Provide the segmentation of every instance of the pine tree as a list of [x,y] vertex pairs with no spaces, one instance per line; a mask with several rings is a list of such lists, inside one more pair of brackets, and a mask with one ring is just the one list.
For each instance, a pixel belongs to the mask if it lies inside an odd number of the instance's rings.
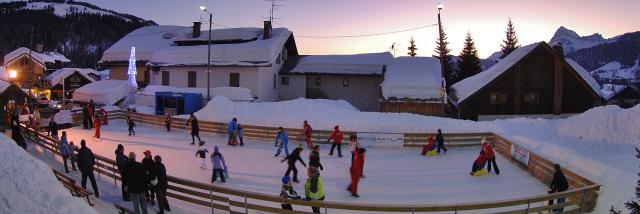
[[480,64],[480,60],[472,37],[470,33],[467,33],[464,44],[464,47],[461,52],[459,56],[460,60],[458,62],[458,66],[459,70],[458,74],[459,80],[461,80],[474,75],[480,72],[481,70]]
[[451,50],[447,47],[449,43],[447,41],[447,36],[443,28],[441,28],[439,34],[440,32],[440,37],[436,41],[436,49],[434,50],[437,55],[435,57],[439,59],[442,58],[441,60],[444,73],[444,77],[447,83],[447,88],[454,83],[457,76],[455,72],[453,67],[453,63],[451,63],[451,56],[450,54]]
[[416,50],[418,50],[415,44],[415,40],[414,40],[413,36],[412,36],[409,41],[410,45],[408,48],[409,52],[407,54],[412,57],[415,57],[417,55]]
[[518,44],[518,40],[515,29],[512,22],[510,18],[509,17],[508,24],[506,34],[506,39],[502,42],[505,43],[501,45],[502,54],[501,58],[504,58],[519,47],[520,47]]

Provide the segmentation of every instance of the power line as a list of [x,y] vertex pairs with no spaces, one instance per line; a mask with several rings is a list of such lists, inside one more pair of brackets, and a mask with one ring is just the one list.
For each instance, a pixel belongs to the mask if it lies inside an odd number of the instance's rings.
[[431,27],[439,25],[437,24],[438,23],[434,24],[423,26],[412,28],[394,31],[377,33],[364,34],[352,35],[345,35],[325,36],[320,36],[300,35],[299,35],[295,37],[304,38],[316,38],[320,39],[339,38],[347,38],[362,37],[377,36],[381,35],[392,34],[410,31],[426,28]]

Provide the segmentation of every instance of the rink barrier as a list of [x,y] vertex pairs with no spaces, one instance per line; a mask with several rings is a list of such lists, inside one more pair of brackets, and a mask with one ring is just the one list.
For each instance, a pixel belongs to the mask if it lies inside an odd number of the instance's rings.
[[[249,210],[254,211],[277,213],[310,213],[299,211],[285,211],[280,209],[280,203],[288,203],[294,205],[294,209],[299,210],[303,209],[309,211],[311,206],[319,207],[326,213],[332,210],[380,212],[404,212],[408,213],[423,212],[437,212],[448,211],[456,213],[460,211],[480,211],[486,213],[538,213],[560,207],[565,207],[565,213],[581,213],[593,211],[597,201],[599,191],[601,186],[563,167],[563,171],[569,182],[570,189],[564,192],[496,201],[452,204],[400,205],[349,203],[330,201],[308,201],[284,199],[279,196],[240,190],[220,185],[192,181],[168,175],[169,188],[166,196],[179,200],[217,210],[227,211],[231,213],[249,213]],[[544,183],[549,185],[553,172],[553,163],[530,151],[528,167],[520,166],[527,172]],[[113,179],[115,185],[121,180],[114,160],[100,155],[94,154],[96,158],[95,170],[98,174],[98,179],[102,175],[109,179]],[[26,137],[52,153],[54,157],[60,154],[58,150],[58,141],[41,133],[36,132],[23,126],[22,129]],[[514,143],[496,134],[492,134],[491,142],[495,145],[496,151],[510,160],[516,162],[511,158],[510,147]],[[549,200],[554,200],[565,196],[568,200],[564,203],[549,205],[545,203]],[[116,119],[120,115],[114,115]]]

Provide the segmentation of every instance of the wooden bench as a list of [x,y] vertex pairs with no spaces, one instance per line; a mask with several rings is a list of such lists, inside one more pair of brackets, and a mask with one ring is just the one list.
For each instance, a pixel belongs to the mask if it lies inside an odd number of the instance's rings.
[[119,214],[138,214],[135,211],[129,208],[125,207],[125,205],[121,204],[119,204],[115,203],[114,205],[118,211]]
[[84,188],[77,184],[74,179],[55,170],[53,170],[54,175],[55,175],[59,182],[63,184],[63,186],[70,190],[72,196],[79,197],[86,197],[87,200],[90,206],[94,206],[94,205],[90,200],[89,196],[94,194],[89,192]]

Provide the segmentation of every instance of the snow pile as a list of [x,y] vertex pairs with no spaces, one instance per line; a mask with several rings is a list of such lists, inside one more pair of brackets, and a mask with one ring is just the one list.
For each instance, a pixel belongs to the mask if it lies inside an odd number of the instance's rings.
[[367,75],[376,74],[380,75],[383,74],[383,66],[393,62],[393,56],[388,52],[383,52],[381,53],[355,54],[353,55],[325,55],[307,56],[301,57],[296,66],[289,72],[294,73],[309,73],[332,74],[354,74]]
[[557,132],[560,135],[575,137],[595,141],[603,141],[616,144],[629,144],[636,145],[640,144],[640,115],[640,105],[626,110],[613,105],[593,108],[584,113],[562,120],[558,121]]
[[171,46],[174,40],[172,35],[177,35],[189,31],[191,28],[180,26],[171,26],[166,25],[162,26],[148,26],[136,29],[119,40],[104,52],[100,62],[125,62],[129,59],[131,47],[136,46],[136,59],[139,61],[146,61],[150,60],[153,53],[158,49]]
[[439,90],[441,86],[441,73],[439,60],[431,57],[397,57],[394,62],[388,65],[384,81],[381,85],[383,96],[387,99],[391,97],[400,98],[423,99],[435,99],[439,98]]
[[0,213],[98,213],[81,198],[73,197],[67,189],[63,187],[55,177],[50,167],[43,162],[35,158],[16,145],[17,144],[3,135],[0,138],[0,175],[0,185],[2,189],[0,196]]
[[303,120],[308,120],[315,130],[333,130],[334,125],[340,125],[341,129],[347,131],[358,131],[392,133],[410,133],[433,132],[440,127],[447,132],[487,132],[489,128],[477,122],[445,118],[424,116],[406,113],[361,112],[344,100],[299,99],[277,102],[247,103],[235,103],[224,97],[216,96],[206,106],[195,114],[200,120],[226,123],[235,117],[239,119],[239,123],[272,127],[301,128]]
[[[211,97],[219,96],[223,96],[233,101],[251,101],[255,98],[252,97],[250,89],[239,87],[215,87],[210,89]],[[199,93],[206,97],[207,88],[199,88],[181,87],[158,85],[150,85],[145,87],[141,94],[147,96],[155,96],[156,92],[163,92],[186,93]]]
[[93,69],[87,68],[63,68],[58,70],[57,70],[52,73],[48,76],[47,75],[47,80],[50,81],[51,85],[54,86],[60,84],[60,81],[77,72],[83,76],[87,79],[92,82],[96,81],[96,79],[95,79],[88,74],[93,74],[99,77],[101,76],[99,72]]
[[78,101],[89,102],[92,98],[95,103],[107,105],[112,105],[125,97],[127,93],[128,89],[128,80],[104,80],[102,81],[97,81],[83,86],[75,90],[73,94],[73,99]]
[[10,52],[4,56],[4,63],[5,65],[12,61],[13,60],[23,55],[27,55],[31,54],[32,58],[41,64],[50,63],[55,63],[56,61],[65,62],[69,62],[71,61],[64,56],[64,55],[57,53],[53,52],[49,52],[39,53],[32,51],[28,48],[24,47],[21,47],[11,52]]

